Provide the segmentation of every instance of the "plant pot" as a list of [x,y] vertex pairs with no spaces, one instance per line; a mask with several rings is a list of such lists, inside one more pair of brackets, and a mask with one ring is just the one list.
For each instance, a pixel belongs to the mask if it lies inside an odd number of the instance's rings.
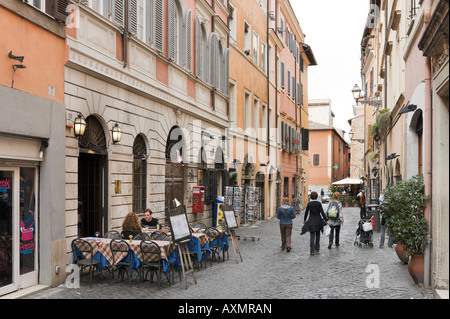
[[350,207],[350,205],[347,201],[345,204],[345,207]]
[[416,284],[424,283],[424,255],[412,255],[408,265],[408,269],[411,276]]
[[399,242],[398,242],[395,249],[396,253],[400,260],[403,264],[407,264],[409,260],[409,258],[406,254],[406,250],[405,250],[403,245]]
[[359,207],[358,203],[354,203],[353,206],[355,207]]

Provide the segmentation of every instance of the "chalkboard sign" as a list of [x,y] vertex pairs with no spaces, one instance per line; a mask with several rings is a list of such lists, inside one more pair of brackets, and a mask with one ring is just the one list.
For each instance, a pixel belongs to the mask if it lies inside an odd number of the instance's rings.
[[179,242],[188,239],[190,239],[192,235],[191,232],[188,222],[187,215],[185,214],[181,214],[177,215],[169,216],[169,220],[171,229],[172,239],[173,242]]
[[223,205],[222,207],[225,219],[228,229],[233,229],[238,228],[237,221],[236,219],[234,210],[232,205]]

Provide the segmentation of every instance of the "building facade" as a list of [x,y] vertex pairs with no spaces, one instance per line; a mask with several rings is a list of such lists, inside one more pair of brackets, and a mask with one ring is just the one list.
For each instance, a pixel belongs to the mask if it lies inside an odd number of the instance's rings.
[[[213,219],[215,199],[227,182],[224,135],[228,126],[228,77],[229,61],[228,38],[228,9],[226,1],[137,0],[133,1],[115,1],[112,7],[108,1],[72,3],[74,24],[67,28],[67,61],[65,67],[66,142],[66,225],[67,253],[71,250],[70,241],[78,236],[91,236],[97,231],[102,233],[112,229],[120,229],[124,217],[130,210],[140,215],[148,207],[162,223],[166,218],[166,209],[173,207],[175,199],[186,206],[190,223],[200,221],[211,224]],[[192,212],[193,186],[205,186],[205,210],[197,213]],[[74,137],[73,122],[79,114],[86,120],[87,128],[83,136]],[[121,141],[113,141],[111,131],[116,125],[122,130]]]
[[[362,42],[362,70],[366,69],[366,54],[373,55],[372,61],[380,61],[373,65],[373,80],[378,89],[375,98],[367,94],[371,92],[372,71],[362,73],[362,85],[367,93],[364,97],[366,120],[366,163],[365,170],[371,201],[376,202],[378,195],[384,188],[406,180],[416,175],[423,175],[425,184],[425,194],[431,196],[424,213],[430,224],[429,245],[425,248],[424,259],[424,286],[439,289],[448,289],[448,229],[440,226],[448,220],[448,214],[442,213],[448,203],[448,194],[441,191],[448,183],[448,152],[442,153],[448,149],[448,62],[448,37],[443,30],[448,26],[448,3],[444,1],[371,1],[371,11],[368,18],[371,23],[366,26]],[[372,119],[367,119],[367,112],[374,115]],[[369,150],[377,153],[370,156]]]
[[[20,1],[6,0],[0,3],[0,26],[2,30],[2,39],[0,43],[0,98],[1,102],[0,137],[0,295],[40,284],[48,285],[61,283],[66,277],[57,269],[65,269],[66,262],[65,257],[66,242],[64,230],[65,220],[64,208],[65,182],[64,96],[64,72],[65,38],[64,27],[57,21],[58,13],[47,7],[36,7]],[[46,1],[49,6],[53,1]]]

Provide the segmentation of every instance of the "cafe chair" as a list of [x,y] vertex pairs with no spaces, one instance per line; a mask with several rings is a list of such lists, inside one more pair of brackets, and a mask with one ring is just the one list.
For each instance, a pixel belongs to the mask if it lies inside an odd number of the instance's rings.
[[213,227],[209,227],[206,231],[209,240],[209,244],[211,252],[211,257],[210,261],[212,266],[212,262],[217,256],[217,261],[220,262],[220,233],[217,229]]
[[137,233],[131,230],[125,229],[126,230],[122,230],[121,234],[121,238],[127,240],[131,239],[130,238],[130,236],[133,237],[136,235],[137,235]]
[[147,233],[140,233],[136,235],[131,239],[136,240],[151,240],[151,238],[149,234]]
[[[153,283],[153,274],[156,273],[159,289],[161,286],[162,264],[161,255],[161,248],[156,242],[143,240],[140,244],[141,254],[142,252],[141,275],[141,281],[144,281],[147,276],[149,272],[151,273],[150,282]],[[169,280],[169,286],[170,284],[170,278]]]
[[193,229],[197,228],[196,232],[204,232],[208,227],[203,223],[199,223],[195,224],[193,228],[195,228]]
[[106,232],[103,237],[103,238],[112,239],[121,239],[121,235],[118,231],[114,230],[109,230],[111,231]]
[[98,269],[99,265],[99,260],[93,258],[93,249],[92,245],[88,242],[82,239],[74,239],[71,244],[73,255],[73,263],[78,265],[81,268],[80,271],[81,274],[84,270],[89,267],[90,287],[92,289],[92,274],[94,266]]
[[112,239],[110,243],[110,248],[112,256],[113,261],[112,265],[107,266],[111,269],[110,280],[109,285],[114,278],[114,272],[118,270],[118,278],[121,278],[122,282],[124,279],[124,275],[127,274],[129,281],[129,285],[131,282],[132,256],[132,251],[130,246],[126,240],[122,239]]
[[170,236],[168,235],[164,232],[160,231],[156,231],[156,232],[151,233],[150,238],[151,236],[151,240],[157,240],[166,241],[170,241]]

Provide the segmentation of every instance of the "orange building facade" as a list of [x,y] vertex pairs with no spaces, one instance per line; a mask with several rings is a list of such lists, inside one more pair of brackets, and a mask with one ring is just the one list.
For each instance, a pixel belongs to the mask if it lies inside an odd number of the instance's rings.
[[[63,24],[55,18],[58,14],[44,7],[35,7],[20,1],[6,0],[0,2],[0,26],[2,33],[0,44],[0,159],[0,274],[0,295],[39,285],[49,285],[62,283],[64,279],[66,241],[64,232],[65,218],[64,211],[65,181],[64,158],[65,148],[64,129],[65,117],[64,92],[65,33]],[[49,6],[55,1],[48,0]]]

